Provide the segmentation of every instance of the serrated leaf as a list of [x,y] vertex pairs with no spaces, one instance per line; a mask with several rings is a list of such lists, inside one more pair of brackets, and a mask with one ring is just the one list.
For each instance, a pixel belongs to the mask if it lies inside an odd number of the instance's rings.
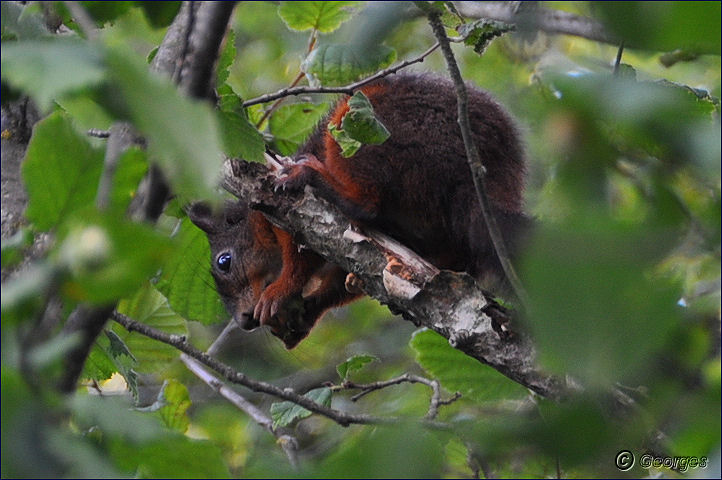
[[[312,412],[292,402],[285,401],[283,402],[277,402],[272,404],[270,410],[273,421],[274,428],[287,426],[299,419],[307,418]],[[307,392],[304,396],[323,406],[330,407],[331,403],[332,393],[330,389],[326,387],[322,387]]]
[[338,145],[341,149],[341,154],[344,158],[348,158],[352,156],[362,147],[362,143],[351,138],[343,129],[338,129],[333,123],[329,123],[327,128],[330,133]]
[[206,324],[218,323],[229,317],[215,288],[215,283],[210,272],[210,249],[206,235],[186,218],[182,222],[177,238],[178,244],[178,251],[183,254],[172,256],[164,266],[162,275],[156,286],[166,297],[172,309],[184,318]]
[[363,144],[371,144],[376,145],[381,144],[390,137],[390,133],[386,127],[375,117],[373,108],[367,97],[361,91],[357,91],[348,101],[349,110],[344,116],[342,122],[342,128],[349,137]]
[[83,378],[98,381],[102,381],[110,379],[115,372],[119,373],[124,379],[129,391],[136,400],[138,399],[138,381],[137,374],[134,368],[137,364],[136,360],[130,352],[121,338],[111,330],[106,329],[103,335],[98,337],[85,364],[83,372]]
[[[169,334],[187,335],[186,321],[171,309],[165,297],[150,285],[146,285],[130,298],[122,300],[118,303],[117,310],[139,322]],[[136,332],[129,332],[119,325],[113,325],[112,329],[124,342],[137,360],[136,370],[141,373],[147,373],[158,372],[167,366],[180,355],[178,350],[170,346],[147,337]]]
[[3,42],[1,48],[1,66],[2,78],[13,86],[27,93],[35,99],[40,109],[44,111],[49,109],[53,100],[67,93],[84,87],[96,85],[105,79],[105,71],[103,67],[102,56],[96,46],[73,38],[53,38],[44,40],[35,40],[24,42]]
[[93,148],[88,141],[76,132],[68,118],[60,112],[56,112],[36,124],[22,167],[22,174],[28,193],[28,205],[25,215],[39,230],[50,230],[66,217],[76,210],[93,204],[102,167],[103,155],[101,150]]
[[109,76],[118,85],[134,123],[147,139],[152,157],[161,164],[167,179],[171,182],[174,192],[184,200],[201,198],[216,201],[215,189],[223,158],[221,147],[221,139],[216,116],[208,104],[182,97],[169,80],[151,74],[143,61],[121,47],[108,50],[107,58]]
[[302,63],[301,69],[313,84],[334,85],[341,85],[349,83],[390,65],[396,58],[396,51],[389,47],[381,45],[360,46],[351,44],[328,44],[319,46],[310,53]]
[[280,154],[285,155],[290,155],[296,152],[300,146],[304,143],[316,128],[319,122],[325,114],[328,108],[327,104],[298,103],[300,104],[285,105],[280,107],[271,117],[269,123],[269,128],[276,142]]
[[344,22],[351,18],[355,12],[355,8],[362,2],[348,1],[283,1],[279,7],[278,11],[279,15],[290,29],[301,31],[311,29],[315,29],[323,33],[328,33],[334,31]]
[[416,354],[417,361],[429,374],[438,379],[445,388],[450,391],[459,391],[464,397],[477,401],[487,401],[522,397],[527,393],[524,388],[489,367],[451,347],[446,339],[434,331],[426,329],[422,329],[414,333],[410,343]]
[[346,380],[350,373],[361,370],[365,365],[374,361],[379,361],[377,356],[366,354],[361,354],[359,355],[355,355],[349,358],[344,362],[338,365],[336,369],[341,379]]
[[188,391],[185,385],[175,380],[167,381],[159,394],[158,401],[161,405],[158,411],[161,418],[168,427],[183,433],[185,433],[190,423],[190,420],[187,414],[187,410],[191,406],[191,402]]
[[235,33],[233,29],[228,29],[224,43],[224,47],[221,52],[218,62],[217,71],[217,78],[216,83],[217,87],[224,85],[230,73],[230,68],[236,56],[235,37]]
[[261,133],[243,116],[235,112],[220,111],[218,115],[221,132],[224,141],[225,153],[232,157],[242,158],[249,161],[258,162],[264,162],[265,144]]

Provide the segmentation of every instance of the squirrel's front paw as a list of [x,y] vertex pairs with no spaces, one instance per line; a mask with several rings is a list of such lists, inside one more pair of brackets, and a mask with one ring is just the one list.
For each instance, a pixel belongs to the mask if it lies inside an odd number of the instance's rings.
[[309,184],[312,176],[315,170],[323,169],[323,165],[313,154],[302,154],[292,163],[286,163],[279,172],[275,181],[275,191],[281,189],[285,191],[299,191]]

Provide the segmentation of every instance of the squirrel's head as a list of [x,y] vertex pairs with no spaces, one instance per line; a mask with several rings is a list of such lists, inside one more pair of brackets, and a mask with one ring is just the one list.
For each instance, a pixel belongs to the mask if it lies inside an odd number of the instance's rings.
[[253,310],[263,290],[278,277],[282,266],[280,251],[268,223],[260,212],[250,210],[243,202],[227,202],[221,211],[214,213],[210,207],[203,203],[196,203],[190,206],[188,213],[190,220],[207,234],[211,253],[211,270],[217,289],[227,309],[239,326],[249,331],[259,326],[253,316]]

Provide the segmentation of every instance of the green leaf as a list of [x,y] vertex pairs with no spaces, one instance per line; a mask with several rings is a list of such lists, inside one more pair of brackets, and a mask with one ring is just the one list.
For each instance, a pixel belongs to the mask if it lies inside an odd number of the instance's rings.
[[118,164],[112,180],[111,201],[112,208],[119,212],[125,212],[131,201],[134,199],[141,181],[147,172],[148,164],[145,151],[137,147],[131,147],[122,154],[118,161]]
[[34,39],[42,37],[46,37],[50,35],[42,20],[41,14],[31,15],[26,14],[28,5],[21,5],[16,2],[0,2],[0,21],[3,41],[11,37],[21,40]]
[[373,108],[367,97],[359,90],[348,100],[349,110],[344,116],[342,122],[342,128],[349,137],[364,144],[380,145],[390,137],[390,134],[386,127],[375,117]]
[[448,391],[459,391],[464,397],[477,401],[484,401],[515,398],[520,398],[526,395],[526,390],[522,387],[489,367],[451,347],[446,339],[432,330],[422,329],[414,333],[410,343],[416,354],[417,362],[431,375],[437,378]]
[[314,29],[324,33],[328,33],[334,31],[343,23],[352,17],[355,12],[356,7],[363,2],[349,1],[306,1],[302,2],[290,1],[283,1],[278,9],[279,15],[291,30],[303,31],[310,29]]
[[[122,300],[118,303],[117,310],[139,322],[169,334],[182,335],[187,335],[186,321],[171,309],[165,297],[150,285],[146,285],[131,298]],[[178,350],[168,345],[135,332],[129,332],[119,325],[113,325],[113,330],[125,344],[138,362],[136,370],[141,373],[151,373],[161,371],[169,366],[173,360],[177,359],[179,354]]]
[[187,411],[191,405],[191,401],[186,386],[176,380],[165,381],[164,386],[159,394],[157,402],[161,405],[158,411],[161,418],[168,427],[181,433],[185,433],[190,423]]
[[169,26],[179,11],[182,1],[138,1],[133,2],[140,7],[144,11],[147,18],[153,27],[157,28]]
[[296,152],[316,129],[320,120],[322,119],[328,108],[326,103],[321,104],[301,103],[282,106],[274,112],[269,121],[269,128],[275,140],[278,152],[284,155],[291,155]]
[[352,156],[363,146],[361,142],[353,139],[343,130],[338,128],[330,122],[327,127],[332,136],[341,149],[341,153],[343,157],[348,158]]
[[602,17],[608,30],[616,35],[631,47],[648,49],[656,51],[671,51],[679,49],[700,53],[720,55],[721,49],[720,2],[656,2],[595,2],[595,9]]
[[219,87],[225,84],[230,74],[230,69],[236,57],[237,53],[235,46],[235,33],[233,29],[228,29],[224,45],[218,60],[216,85]]
[[[292,402],[285,401],[273,403],[270,410],[273,421],[274,428],[287,426],[297,420],[309,417],[312,412]],[[308,392],[303,396],[308,398],[321,405],[330,407],[331,403],[332,393],[330,389],[326,387],[321,387]]]
[[178,235],[178,255],[174,255],[164,266],[162,275],[156,286],[167,298],[172,309],[186,319],[208,324],[218,323],[229,317],[215,288],[215,283],[210,271],[210,249],[206,235],[186,218],[182,222]]
[[311,52],[302,63],[301,69],[313,84],[319,83],[325,85],[342,85],[352,82],[390,65],[396,58],[396,51],[386,46],[376,45],[361,46],[350,44],[326,44],[318,47]]
[[[611,220],[598,213],[588,213],[577,222],[538,229],[523,266],[525,282],[532,299],[530,318],[541,361],[550,371],[574,375],[586,385],[604,386],[649,372],[649,357],[668,341],[670,331],[680,323],[680,312],[676,304],[681,294],[680,288],[652,273],[657,262],[678,237],[674,229],[641,224],[631,225]],[[552,282],[549,272],[554,272]]]
[[110,77],[118,85],[135,124],[148,140],[150,153],[161,165],[176,194],[185,200],[202,198],[214,201],[218,199],[215,189],[223,158],[216,116],[208,104],[183,97],[171,83],[150,73],[144,62],[124,49],[119,47],[108,50],[107,58]]
[[86,360],[81,378],[101,382],[110,379],[114,373],[119,371],[106,349],[100,346],[97,340]]
[[235,112],[221,111],[218,115],[221,134],[224,142],[225,152],[228,156],[242,158],[249,161],[260,162],[264,162],[265,143],[261,134],[249,121],[246,117]]
[[367,354],[361,354],[359,355],[355,355],[349,358],[345,361],[337,366],[336,368],[339,375],[342,380],[346,380],[351,372],[358,371],[362,369],[366,365],[374,361],[379,361],[378,357]]
[[106,329],[104,337],[100,337],[96,343],[103,350],[114,365],[116,370],[125,380],[127,386],[135,401],[138,401],[139,396],[138,387],[138,375],[135,369],[137,361],[124,342],[114,331]]
[[73,38],[56,37],[52,39],[21,42],[3,42],[1,48],[1,70],[3,80],[33,97],[42,111],[48,110],[54,100],[69,92],[76,91],[84,87],[96,85],[105,80],[105,73],[102,62],[102,56],[96,46]]
[[119,298],[134,292],[140,287],[153,275],[172,252],[172,244],[169,239],[159,234],[147,226],[86,209],[82,214],[69,218],[59,235],[59,245],[53,257],[58,266],[70,274],[62,283],[61,291],[73,300],[103,303],[115,301]]
[[22,173],[29,197],[26,216],[39,230],[49,230],[75,211],[93,204],[102,168],[103,156],[102,151],[93,148],[87,140],[75,131],[69,119],[62,113],[56,112],[36,124],[22,168]]
[[210,442],[205,440],[192,439],[186,436],[176,433],[153,441],[135,444],[117,436],[111,439],[108,446],[110,454],[117,467],[134,476],[141,478],[232,478],[219,448]]

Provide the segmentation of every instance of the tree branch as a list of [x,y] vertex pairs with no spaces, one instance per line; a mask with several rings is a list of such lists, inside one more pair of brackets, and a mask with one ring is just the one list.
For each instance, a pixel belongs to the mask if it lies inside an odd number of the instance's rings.
[[443,53],[450,76],[455,86],[457,98],[458,122],[465,149],[467,159],[484,220],[486,225],[496,253],[507,279],[515,292],[517,298],[524,307],[529,304],[527,295],[519,279],[511,262],[501,231],[491,210],[491,206],[486,192],[485,179],[485,169],[472,135],[468,111],[468,97],[466,88],[446,35],[439,13],[430,8],[428,19]]
[[485,18],[515,25],[528,30],[540,30],[550,33],[564,34],[576,36],[600,42],[619,45],[620,39],[614,37],[606,31],[601,23],[593,19],[557,10],[552,10],[538,7],[530,10],[518,9],[514,2],[464,2],[453,2],[455,6],[462,15],[473,18]]
[[273,428],[273,420],[261,410],[242,396],[227,386],[213,375],[198,361],[192,357],[186,354],[181,354],[180,359],[190,371],[220,395],[249,416],[253,420],[262,427],[277,438],[288,458],[290,463],[294,468],[298,468],[298,462],[297,453],[298,443],[294,437],[283,433]]
[[415,324],[430,328],[447,338],[452,346],[488,365],[520,384],[544,396],[557,399],[567,396],[567,388],[564,381],[539,371],[535,364],[535,350],[527,337],[516,325],[512,325],[509,313],[478,287],[473,278],[466,274],[439,270],[390,238],[373,231],[360,232],[347,228],[349,221],[334,207],[322,199],[318,198],[308,189],[302,194],[273,194],[273,185],[266,166],[232,160],[225,163],[223,185],[230,193],[249,202],[253,207],[262,211],[273,223],[292,233],[298,244],[311,249],[329,261],[356,275],[362,282],[364,291]]
[[314,87],[306,86],[285,88],[274,93],[264,95],[244,102],[242,106],[247,107],[258,104],[268,102],[285,97],[304,94],[319,93],[343,94],[352,95],[359,88],[380,78],[387,76],[413,64],[423,62],[425,58],[436,50],[439,45],[437,43],[415,58],[403,61],[396,65],[389,67],[361,80],[345,86],[335,87]]
[[289,401],[305,408],[310,411],[324,416],[343,426],[347,426],[351,424],[387,424],[397,422],[401,419],[389,417],[379,417],[362,414],[350,414],[321,405],[308,398],[301,395],[290,389],[283,389],[272,384],[256,380],[238,371],[209,355],[197,349],[188,343],[185,336],[171,335],[138,322],[114,310],[111,317],[130,332],[135,331],[146,336],[170,345],[215,371],[228,381],[241,385],[253,391],[269,394],[280,399]]

